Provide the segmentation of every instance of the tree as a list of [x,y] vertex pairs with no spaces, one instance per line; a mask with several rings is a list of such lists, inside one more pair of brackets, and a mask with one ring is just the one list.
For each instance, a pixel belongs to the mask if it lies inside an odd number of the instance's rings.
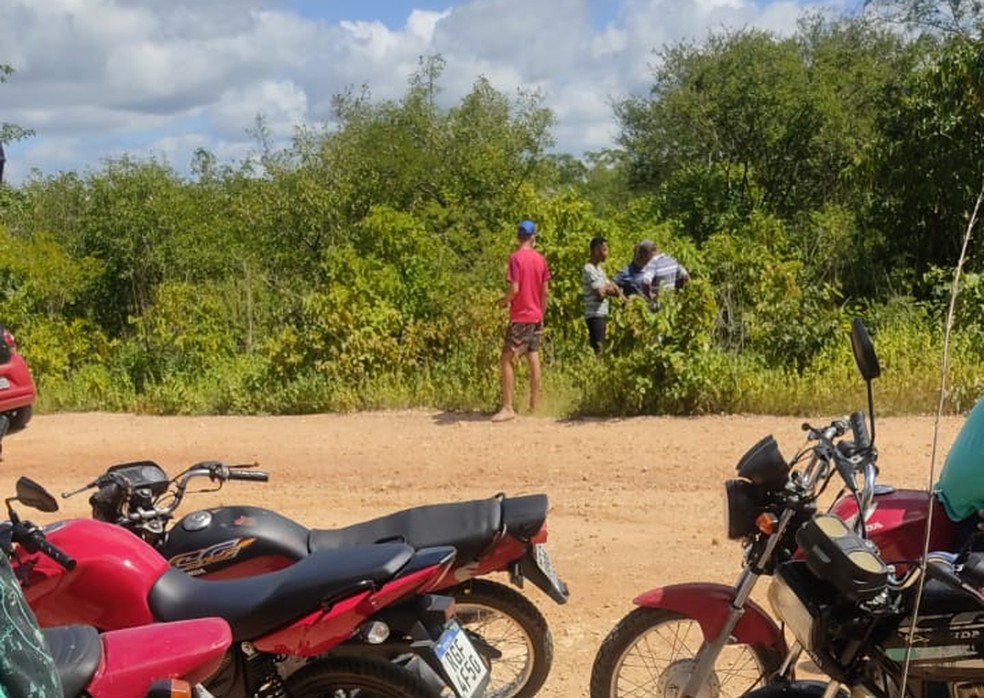
[[[938,48],[927,43],[923,65],[908,73],[896,101],[881,113],[878,139],[872,150],[871,164],[873,180],[870,209],[867,214],[867,225],[881,232],[880,244],[872,250],[873,255],[904,289],[924,295],[919,279],[933,266],[952,267],[958,257],[962,236],[975,197],[984,179],[984,39],[953,35]],[[971,269],[981,269],[984,265],[979,240],[975,239]]]
[[[0,122],[0,183],[3,182],[4,167],[6,162],[6,156],[3,148],[3,144],[17,141],[34,135],[34,131],[8,122]],[[0,83],[5,83],[11,75],[15,72],[13,68],[6,64],[0,64]]]
[[936,35],[958,35],[969,37],[979,34],[984,13],[984,4],[979,0],[865,0],[864,9],[881,21],[895,25],[900,25],[912,31],[925,32]]

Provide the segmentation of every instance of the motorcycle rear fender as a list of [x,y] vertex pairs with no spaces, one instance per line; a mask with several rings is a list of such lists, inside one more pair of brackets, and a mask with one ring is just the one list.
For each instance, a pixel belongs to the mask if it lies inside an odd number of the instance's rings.
[[[686,583],[652,589],[635,598],[634,603],[643,607],[663,609],[675,612],[694,619],[700,626],[706,641],[710,642],[718,635],[726,618],[734,598],[734,587],[711,583]],[[745,604],[744,613],[731,633],[737,643],[770,647],[780,656],[785,656],[787,649],[782,631],[761,606],[749,599]]]

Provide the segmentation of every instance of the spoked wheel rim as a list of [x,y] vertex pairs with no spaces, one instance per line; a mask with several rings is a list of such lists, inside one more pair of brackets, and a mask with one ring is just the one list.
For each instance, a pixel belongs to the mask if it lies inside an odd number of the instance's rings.
[[533,671],[534,646],[532,640],[522,626],[509,616],[492,607],[459,599],[456,603],[457,614],[464,627],[478,635],[503,655],[493,660],[490,680],[485,693],[485,698],[507,698],[516,694],[529,680]]
[[[639,698],[643,696],[656,696],[660,698],[680,698],[695,667],[697,654],[704,642],[703,634],[698,623],[692,619],[682,618],[662,622],[641,633],[619,656],[611,676],[610,696],[621,698]],[[760,659],[752,647],[742,644],[724,646],[710,675],[700,688],[696,698],[738,698],[761,681],[764,669]]]

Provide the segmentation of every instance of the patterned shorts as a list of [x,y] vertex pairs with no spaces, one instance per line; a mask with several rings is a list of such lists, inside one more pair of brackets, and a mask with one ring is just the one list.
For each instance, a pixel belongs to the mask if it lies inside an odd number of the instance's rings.
[[511,322],[506,331],[503,351],[508,351],[517,356],[521,356],[529,352],[537,352],[541,342],[542,322],[532,323],[525,323]]

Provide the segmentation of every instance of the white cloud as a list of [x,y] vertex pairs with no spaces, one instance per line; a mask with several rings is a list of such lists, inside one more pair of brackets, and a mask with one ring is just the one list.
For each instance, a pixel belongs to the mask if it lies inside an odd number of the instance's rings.
[[461,98],[481,75],[510,96],[520,89],[539,89],[558,118],[555,134],[559,149],[577,154],[611,145],[616,132],[609,101],[648,89],[655,49],[684,38],[702,40],[712,28],[758,26],[785,33],[792,30],[806,0],[613,0],[615,9],[602,27],[591,19],[597,0],[459,0],[443,13],[416,9],[406,0],[404,22],[354,20],[334,22],[307,18],[290,10],[292,0],[4,0],[0,5],[0,63],[10,63],[18,72],[0,88],[4,120],[37,130],[33,140],[8,146],[7,172],[12,182],[23,178],[32,166],[47,172],[98,166],[102,159],[129,150],[137,155],[164,154],[176,167],[185,167],[196,147],[207,147],[221,157],[242,157],[253,144],[245,132],[261,112],[276,137],[287,139],[297,125],[329,120],[331,95],[366,84],[375,98],[400,98],[421,56],[440,52],[446,60],[441,99],[448,106]]

